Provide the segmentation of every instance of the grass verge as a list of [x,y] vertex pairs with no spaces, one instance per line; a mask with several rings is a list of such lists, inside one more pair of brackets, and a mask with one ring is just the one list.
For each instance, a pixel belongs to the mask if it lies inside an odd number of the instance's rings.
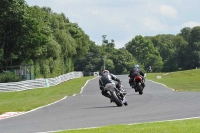
[[69,130],[57,132],[54,133],[198,133],[200,130],[200,120],[199,118],[197,119],[183,120],[171,121],[159,122],[149,123],[145,123],[129,125],[114,125],[106,126],[99,128],[86,129],[74,130]]
[[[200,91],[200,69],[192,69],[194,70],[189,70],[181,71],[166,73],[148,73],[146,77],[146,79],[150,80],[164,84],[170,88],[172,88],[179,91]],[[158,78],[158,76],[161,76],[161,78]]]
[[66,96],[71,96],[74,94],[80,93],[82,87],[86,82],[88,80],[94,78],[94,76],[89,76],[87,77],[78,78],[70,80],[69,80],[60,84],[56,86],[52,86],[47,88],[41,88],[28,90],[17,92],[0,92],[0,114],[2,114],[6,112],[22,112],[29,111],[36,108],[52,103],[65,97]]

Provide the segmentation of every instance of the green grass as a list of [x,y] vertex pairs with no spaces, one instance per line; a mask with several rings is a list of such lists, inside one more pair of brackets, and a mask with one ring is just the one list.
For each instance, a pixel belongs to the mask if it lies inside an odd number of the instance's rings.
[[20,112],[29,111],[38,107],[39,107],[52,103],[65,97],[66,96],[71,96],[74,94],[80,93],[82,87],[86,82],[88,80],[94,78],[93,76],[90,76],[86,77],[78,78],[70,80],[69,80],[60,84],[59,85],[46,88],[40,88],[36,89],[28,90],[17,92],[0,92],[0,114],[2,114],[6,112]]
[[[147,74],[146,79],[151,80],[164,84],[170,88],[172,88],[179,91],[200,91],[200,69],[194,69],[192,70],[181,71],[166,73],[149,73]],[[155,77],[160,76],[161,76],[161,79],[158,79]]]
[[114,125],[106,126],[98,128],[87,129],[73,130],[69,130],[57,132],[55,133],[199,133],[200,131],[200,119],[192,119],[188,120],[184,120],[170,121],[163,122],[145,123],[129,125]]

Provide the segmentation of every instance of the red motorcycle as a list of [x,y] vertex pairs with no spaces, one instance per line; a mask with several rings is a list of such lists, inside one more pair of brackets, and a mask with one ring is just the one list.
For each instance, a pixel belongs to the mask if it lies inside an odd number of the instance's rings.
[[[141,76],[137,76],[133,79],[134,85],[131,85],[133,86],[131,87],[135,89],[135,92],[139,92],[140,96],[141,95],[143,94],[143,90],[145,86],[144,85],[144,81]],[[144,78],[146,76],[145,74]]]

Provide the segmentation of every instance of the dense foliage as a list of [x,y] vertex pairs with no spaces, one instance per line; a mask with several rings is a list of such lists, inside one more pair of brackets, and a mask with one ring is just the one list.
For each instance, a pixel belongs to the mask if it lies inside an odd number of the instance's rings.
[[79,27],[77,23],[72,23],[63,13],[59,14],[55,13],[48,7],[28,6],[24,0],[1,0],[0,3],[0,71],[6,70],[7,66],[11,66],[25,64],[32,64],[34,67],[34,77],[53,77],[73,71],[84,71],[86,72],[97,71],[101,72],[105,68],[116,74],[127,74],[134,64],[138,63],[145,72],[150,65],[154,72],[165,72],[190,69],[193,69],[200,66],[200,25],[192,28],[186,27],[180,30],[181,31],[177,35],[165,34],[161,34],[154,36],[144,36],[138,35],[131,39],[123,48],[116,49],[114,40],[106,40],[106,35],[102,35],[102,44],[100,45],[95,44],[83,30]]
[[104,68],[105,66],[105,69],[109,69],[112,73],[119,74],[127,74],[134,64],[138,63],[137,62],[133,55],[123,48],[118,49],[114,48],[115,45],[113,41],[114,41],[113,39],[111,43],[110,44],[107,40],[106,44],[104,41],[103,45],[99,46],[97,45],[93,42],[91,42],[90,48],[87,54],[86,55],[75,62],[75,70],[84,71],[88,72],[89,71],[97,71],[101,72]]
[[88,51],[90,42],[89,36],[75,23],[71,23],[65,16],[63,13],[59,14],[55,13],[48,7],[43,7],[41,8],[37,6],[29,7],[24,0],[1,0],[0,4],[0,60],[1,72],[6,69],[7,66],[11,66],[25,64],[34,64],[34,73],[35,77],[54,77],[74,70],[74,60],[79,58],[83,56]]
[[20,77],[16,75],[15,74],[15,73],[9,71],[5,71],[2,73],[0,73],[0,83],[12,82],[16,82],[20,81]]

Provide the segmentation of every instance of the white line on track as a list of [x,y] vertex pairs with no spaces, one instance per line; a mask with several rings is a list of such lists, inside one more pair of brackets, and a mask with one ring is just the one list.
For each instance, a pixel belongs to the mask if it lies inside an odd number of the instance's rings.
[[[50,104],[36,108],[32,110],[25,112],[14,112],[10,113],[8,112],[4,114],[0,115],[0,120],[13,117],[16,116],[17,116],[31,112],[44,107],[54,104],[65,99],[66,99],[67,96],[63,98],[62,99]],[[10,114],[9,116],[5,117],[3,116],[7,114],[7,113]]]
[[161,83],[150,80],[147,80],[153,82],[153,83],[160,84],[167,88],[174,90],[172,91],[178,91],[172,88],[167,87],[166,85]]
[[[61,101],[67,98],[67,96],[65,96],[65,97],[59,100],[44,106],[39,107],[29,111],[25,112],[7,112],[1,115],[0,116],[0,120],[1,120],[13,117],[28,113],[36,110],[44,107],[49,106],[56,103]],[[88,81],[93,80],[91,79],[89,80],[87,80],[85,84],[81,89],[80,95],[82,92],[84,87],[87,85]],[[73,96],[76,96],[76,94],[73,94]],[[97,77],[93,78],[94,79]]]
[[[90,80],[92,80],[98,77],[99,76],[95,77],[92,79],[87,80],[83,87],[82,86],[81,90],[79,94],[81,94],[82,93],[84,88]],[[75,96],[76,96],[76,94],[72,95]]]
[[147,122],[139,123],[125,124],[126,125],[131,125],[140,124],[149,123],[162,122],[175,121],[186,120],[195,119],[199,119],[200,117],[200,116],[198,117],[192,117],[188,118],[176,119],[169,120],[157,121]]

